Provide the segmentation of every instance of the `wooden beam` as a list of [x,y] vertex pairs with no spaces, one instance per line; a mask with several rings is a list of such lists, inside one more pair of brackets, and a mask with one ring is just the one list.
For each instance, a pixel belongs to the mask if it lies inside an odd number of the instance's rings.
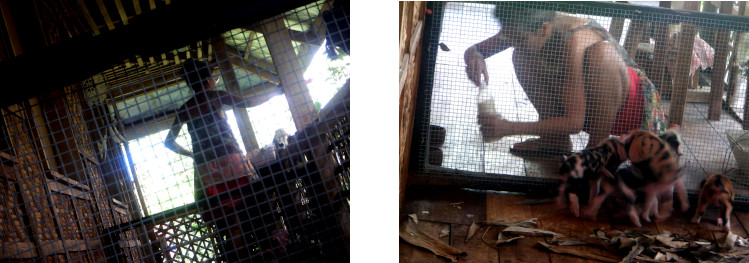
[[115,3],[118,10],[119,15],[121,19],[123,25],[127,25],[128,23],[128,18],[123,6],[121,0],[115,0]]
[[[240,92],[238,81],[234,72],[234,68],[229,57],[228,56],[227,45],[222,37],[214,37],[211,42],[216,50],[215,54],[219,65],[220,72],[228,91],[235,94],[241,93]],[[250,152],[255,149],[259,148],[257,140],[248,114],[246,108],[233,107],[234,115],[235,113],[237,123],[244,145],[246,151]]]
[[326,38],[323,36],[318,36],[317,33],[311,30],[305,31],[304,32],[291,29],[288,29],[291,39],[298,42],[307,44],[319,47],[322,45],[322,41]]
[[[26,87],[29,79],[34,79],[34,88],[20,89],[16,92],[0,97],[0,106],[11,105],[80,81],[108,69],[117,64],[121,64],[124,59],[131,58],[137,54],[145,57],[156,55],[203,40],[235,28],[247,25],[310,2],[310,0],[284,0],[255,2],[239,1],[220,1],[206,5],[203,1],[193,0],[183,0],[144,14],[133,20],[126,26],[114,30],[104,36],[84,36],[56,43],[52,46],[30,50],[21,37],[24,45],[24,55],[12,60],[0,61],[0,79],[4,79],[4,85],[10,87]],[[39,78],[38,72],[45,72],[45,78]],[[75,67],[70,66],[71,60],[76,62]]]
[[141,14],[141,9],[140,5],[139,0],[132,0],[132,1],[134,8],[136,16]]
[[37,256],[34,243],[30,242],[7,242],[3,239],[0,243],[0,258],[7,259],[23,259],[36,258]]
[[621,36],[622,36],[625,20],[624,18],[620,18],[616,17],[618,18],[612,18],[612,21],[610,26],[609,31],[612,36],[617,42],[621,40]]
[[96,0],[98,6],[102,14],[109,29],[110,30],[114,30],[114,25],[108,13],[105,5],[102,0]]
[[251,31],[249,39],[247,41],[244,53],[245,53],[243,58],[246,60],[248,59],[251,53],[250,52],[251,46],[252,48],[253,40],[255,39],[256,33],[255,31]]
[[95,22],[90,13],[84,1],[82,0],[77,0],[79,6],[83,12],[85,18],[87,22],[91,28],[94,33],[94,35],[99,35],[100,33],[98,26]]
[[278,15],[264,21],[263,26],[263,33],[272,59],[278,73],[281,78],[281,83],[288,101],[289,107],[297,129],[301,129],[313,121],[316,110],[305,81],[301,67],[293,51],[294,50],[282,16]]
[[[404,51],[399,58],[406,61],[403,63],[405,68],[405,82],[404,86],[399,93],[399,201],[399,211],[402,207],[406,189],[406,184],[408,180],[410,155],[411,151],[411,144],[413,132],[416,99],[419,87],[418,82],[422,50],[421,45],[421,41],[423,30],[418,28],[423,27],[423,19],[426,8],[426,2],[420,1],[418,2],[405,2],[402,15],[400,31],[401,30],[406,30],[405,34],[401,31],[400,50]],[[404,38],[412,40],[407,42],[402,40]],[[404,25],[410,25],[408,28]]]
[[[677,46],[675,71],[673,72],[674,84],[674,89],[671,97],[669,126],[673,124],[682,125],[685,109],[687,91],[689,84],[689,71],[696,32],[696,26],[690,23],[682,22]],[[697,10],[699,6],[699,2],[685,2],[685,9],[690,10]]]
[[[745,98],[744,108],[743,115],[744,117],[742,125],[742,129],[745,130],[749,130],[749,92],[744,92],[746,93]],[[748,77],[746,81],[747,89],[749,89],[749,79]]]
[[[715,49],[714,69],[711,75],[711,97],[709,110],[708,114],[709,120],[720,120],[722,112],[723,89],[726,70],[726,66],[728,51],[729,31],[725,30],[717,30],[716,34]],[[720,13],[731,15],[733,5],[733,1],[726,1],[721,3],[720,9]]]
[[627,36],[625,40],[624,47],[630,57],[634,60],[639,42],[642,37],[647,26],[648,22],[640,20],[633,20],[630,24],[628,31]]
[[17,31],[13,17],[11,13],[10,7],[7,0],[0,0],[0,11],[2,14],[4,24],[7,31],[8,36],[14,56],[18,56],[23,53],[23,49]]
[[[740,72],[739,74],[740,69],[738,65],[736,64],[739,41],[744,33],[738,31],[734,31],[731,55],[729,61],[729,78],[728,76],[729,86],[727,92],[726,102],[731,108],[735,102],[735,93],[737,84],[739,80]],[[740,1],[739,6],[738,15],[744,15],[746,8],[746,1]]]
[[407,5],[403,9],[404,15],[403,13],[402,18],[406,21],[402,21],[401,24],[399,42],[399,58],[402,58],[407,51],[408,43],[410,43],[410,31],[413,27],[412,20],[412,16],[414,5]]
[[[171,65],[166,68],[152,68],[151,73],[146,80],[139,80],[133,83],[124,83],[117,85],[111,85],[110,92],[111,97],[116,100],[124,100],[134,96],[141,95],[141,90],[148,88],[156,88],[174,85],[181,83],[180,72],[179,74],[180,67],[175,65]],[[141,75],[144,69],[129,73],[132,74]],[[150,89],[144,93],[148,93],[151,89]]]
[[276,85],[280,84],[280,81],[277,75],[271,73],[268,71],[257,67],[244,60],[240,57],[236,56],[231,56],[230,60],[232,65],[239,68],[243,70],[249,74],[255,75],[259,77],[263,80],[272,83]]
[[34,126],[39,139],[35,140],[39,144],[37,149],[40,149],[41,164],[43,169],[49,171],[53,171],[58,165],[54,156],[52,141],[50,139],[51,136],[47,127],[41,107],[39,103],[39,99],[35,97],[29,100],[32,116],[31,122]]
[[[666,62],[668,58],[668,52],[671,48],[668,44],[668,24],[662,23],[654,22],[654,36],[655,44],[653,58],[652,71],[655,76],[649,76],[653,82],[653,83],[659,92],[663,100],[670,100],[670,97],[672,89],[672,80],[666,76]],[[659,7],[670,8],[670,2],[665,1],[661,1]]]
[[242,90],[240,96],[247,98],[252,98],[257,97],[260,101],[266,100],[266,101],[279,94],[282,94],[282,90],[280,86],[269,82],[265,82],[265,83],[257,85],[247,89]]

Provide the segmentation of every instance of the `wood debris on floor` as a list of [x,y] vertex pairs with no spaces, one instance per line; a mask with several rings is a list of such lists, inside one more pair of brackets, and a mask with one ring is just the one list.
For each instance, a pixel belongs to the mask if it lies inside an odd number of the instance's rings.
[[[749,221],[749,214],[740,211],[734,212],[731,231],[725,232],[710,219],[698,225],[689,223],[688,215],[694,211],[678,212],[668,220],[646,224],[639,228],[629,225],[627,220],[618,218],[615,211],[602,211],[599,221],[591,221],[575,218],[561,210],[556,210],[553,203],[524,203],[531,198],[523,195],[488,193],[484,191],[449,189],[427,187],[407,194],[402,213],[417,213],[401,223],[401,238],[405,229],[419,229],[422,238],[441,243],[439,252],[421,248],[403,238],[400,247],[400,262],[627,262],[749,262],[748,234],[744,227]],[[445,254],[439,257],[436,253]]]

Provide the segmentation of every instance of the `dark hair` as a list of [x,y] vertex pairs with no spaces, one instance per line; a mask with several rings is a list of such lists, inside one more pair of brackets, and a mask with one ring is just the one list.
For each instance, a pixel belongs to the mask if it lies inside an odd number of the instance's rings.
[[545,22],[550,22],[554,20],[556,16],[556,12],[552,10],[545,10],[517,7],[505,7],[495,6],[494,17],[498,20],[502,27],[511,26],[527,30],[536,30]]
[[191,58],[182,63],[182,76],[189,86],[195,90],[194,85],[202,85],[203,81],[211,77],[211,71],[209,66],[205,62],[199,61]]

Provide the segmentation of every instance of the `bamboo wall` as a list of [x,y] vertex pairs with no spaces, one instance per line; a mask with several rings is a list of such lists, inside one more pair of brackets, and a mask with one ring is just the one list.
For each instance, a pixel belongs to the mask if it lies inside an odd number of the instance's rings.
[[[103,228],[129,221],[134,213],[129,211],[126,202],[131,200],[117,200],[110,197],[103,174],[118,175],[120,181],[125,173],[122,165],[108,165],[106,171],[102,169],[99,151],[90,133],[95,124],[90,122],[93,112],[82,96],[79,85],[74,85],[39,98],[39,105],[25,102],[2,109],[2,139],[0,143],[0,155],[3,161],[2,172],[0,176],[0,194],[2,198],[0,205],[0,227],[2,231],[0,249],[0,259],[24,262],[43,259],[49,262],[84,262],[105,261],[100,234]],[[125,234],[125,238],[135,241],[132,231]],[[130,256],[133,261],[139,256],[135,254]],[[110,155],[109,159],[122,157]]]

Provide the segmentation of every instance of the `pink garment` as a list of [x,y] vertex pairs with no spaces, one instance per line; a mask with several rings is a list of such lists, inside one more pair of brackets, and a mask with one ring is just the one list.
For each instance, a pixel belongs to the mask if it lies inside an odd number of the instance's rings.
[[[206,197],[210,197],[233,190],[249,183],[251,178],[256,176],[253,168],[249,161],[244,158],[241,154],[231,154],[209,162],[197,167],[201,182],[206,194]],[[234,196],[220,201],[221,205],[231,208],[240,203],[242,198],[241,196]]]
[[[711,46],[705,41],[698,36],[695,36],[692,52],[691,62],[690,67],[690,76],[693,76],[698,68],[705,69],[713,66],[714,62],[714,58],[715,54]],[[671,43],[672,48],[675,50],[678,48],[678,43],[680,34],[678,33],[668,39]],[[675,60],[675,58],[670,58],[671,60]]]

